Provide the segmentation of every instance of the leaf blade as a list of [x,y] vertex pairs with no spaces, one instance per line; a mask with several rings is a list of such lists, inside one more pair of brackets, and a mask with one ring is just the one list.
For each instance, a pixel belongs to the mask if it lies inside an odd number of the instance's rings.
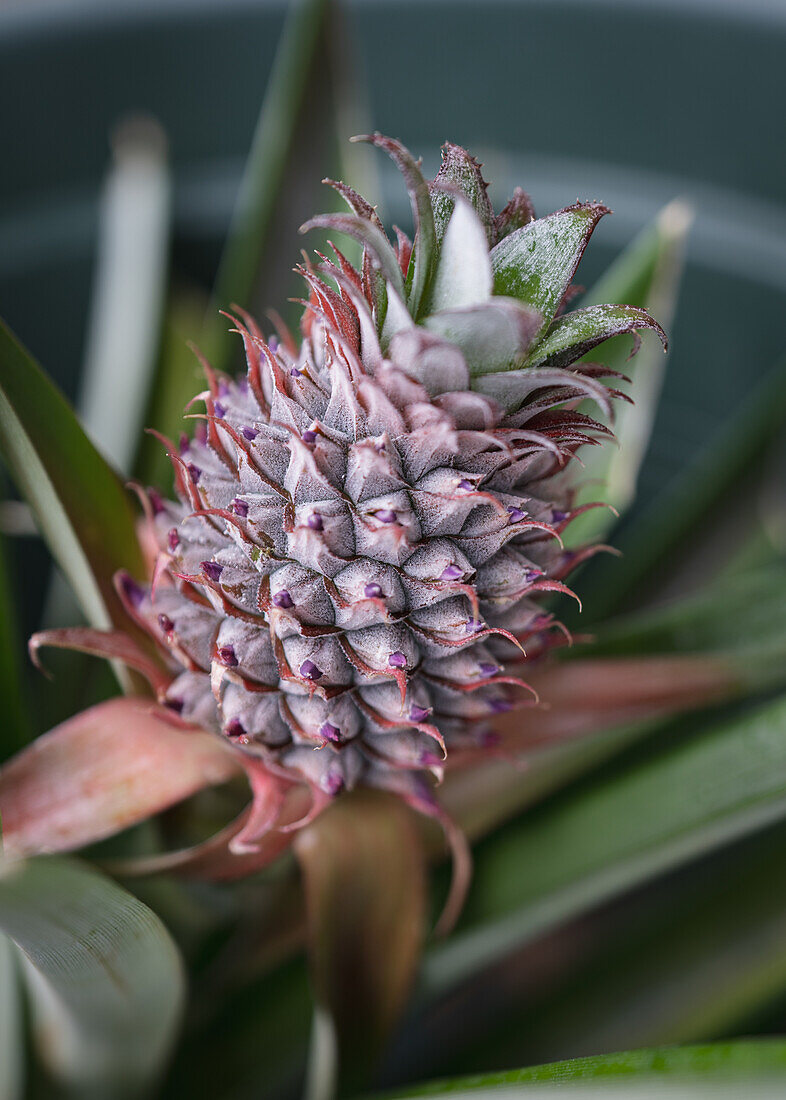
[[426,988],[444,988],[552,927],[635,884],[786,816],[786,697],[742,715],[617,776],[611,776],[568,800],[546,808],[535,821],[524,820],[509,828],[476,864],[474,891],[476,924],[432,952],[426,963]]
[[84,434],[66,401],[4,323],[0,322],[0,447],[19,488],[31,506],[41,532],[55,558],[71,584],[90,623],[102,629],[114,623],[127,626],[127,619],[112,585],[113,574],[122,567],[141,577],[144,571],[130,500],[119,480]]
[[168,1052],[181,1013],[184,997],[184,979],[179,953],[160,920],[139,901],[100,874],[72,860],[49,858],[0,867],[0,927],[15,943],[25,958],[41,1052],[54,1076],[83,1095],[95,1090],[109,1097],[128,1095],[154,1078]]

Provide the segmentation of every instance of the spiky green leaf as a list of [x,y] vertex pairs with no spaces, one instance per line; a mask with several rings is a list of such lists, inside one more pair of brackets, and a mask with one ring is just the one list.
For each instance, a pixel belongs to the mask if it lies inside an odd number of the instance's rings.
[[494,294],[516,297],[542,314],[544,330],[553,319],[568,289],[590,237],[600,218],[609,210],[598,203],[578,203],[563,210],[529,223],[509,234],[491,250],[491,259],[494,276]]
[[527,365],[559,367],[569,365],[611,337],[630,333],[634,334],[634,350],[638,345],[637,331],[641,329],[651,329],[659,335],[665,349],[667,345],[666,336],[661,327],[646,311],[633,306],[608,304],[584,307],[571,312],[556,320],[528,357]]

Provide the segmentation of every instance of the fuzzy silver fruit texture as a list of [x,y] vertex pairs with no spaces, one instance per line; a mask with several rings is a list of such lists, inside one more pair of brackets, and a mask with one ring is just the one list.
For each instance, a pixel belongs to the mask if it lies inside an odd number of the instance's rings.
[[164,701],[187,721],[212,730],[280,776],[306,781],[322,800],[360,784],[388,788],[422,804],[447,760],[492,744],[494,718],[528,697],[521,675],[524,658],[543,651],[558,623],[539,603],[592,548],[567,552],[559,537],[574,516],[571,461],[579,448],[610,433],[577,406],[591,398],[607,413],[611,392],[598,379],[608,372],[583,357],[610,335],[658,326],[644,311],[617,305],[564,312],[576,266],[604,207],[584,202],[537,221],[522,191],[495,217],[478,163],[461,148],[447,144],[436,180],[425,183],[415,162],[399,142],[373,135],[403,170],[416,219],[414,245],[399,230],[394,248],[372,208],[346,185],[334,183],[351,210],[308,223],[353,236],[364,245],[362,266],[356,271],[337,248],[300,269],[309,290],[298,343],[286,331],[267,340],[249,317],[234,320],[245,344],[248,372],[237,380],[207,371],[206,417],[196,435],[173,452],[178,500],[170,503],[151,491],[150,517],[161,556],[153,590],[121,579],[126,607],[159,644],[173,676]]

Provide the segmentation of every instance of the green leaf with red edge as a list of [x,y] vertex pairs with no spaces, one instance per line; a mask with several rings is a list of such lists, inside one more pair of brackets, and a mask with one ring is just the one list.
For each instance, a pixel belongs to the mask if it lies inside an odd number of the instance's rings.
[[398,1017],[411,986],[420,955],[425,919],[425,862],[415,815],[393,795],[366,790],[343,796],[296,836],[295,851],[304,874],[311,969],[318,1004],[329,1013],[337,1032],[340,1064],[362,1074],[379,1051],[379,1046]]
[[122,567],[141,577],[144,568],[134,525],[134,512],[128,495],[120,481],[86,436],[66,401],[10,330],[0,321],[0,448],[19,489],[32,508],[40,532],[70,583],[90,623],[104,629],[112,624],[129,625],[112,585],[113,573]]
[[609,209],[597,203],[579,203],[527,224],[506,236],[490,252],[494,278],[494,294],[517,298],[543,315],[543,332],[552,321],[570,285],[585,248],[598,222]]
[[583,307],[566,314],[554,322],[543,339],[539,342],[526,360],[526,366],[540,366],[561,367],[569,365],[609,338],[629,333],[634,334],[634,351],[638,345],[638,329],[652,329],[659,335],[665,349],[667,345],[666,336],[661,327],[646,311],[633,306],[608,304]]
[[137,1095],[152,1085],[168,1053],[179,1021],[184,997],[183,969],[178,950],[157,915],[115,883],[75,860],[56,857],[0,864],[0,928],[16,945],[22,958],[23,974],[29,989],[33,1027],[41,1056],[56,1081],[80,1097],[99,1096],[106,1100]]
[[203,731],[173,726],[170,713],[145,699],[117,698],[94,706],[43,735],[0,769],[0,812],[3,828],[3,852],[15,857],[77,849],[136,824],[209,785],[222,783],[240,770],[233,754],[218,738]]

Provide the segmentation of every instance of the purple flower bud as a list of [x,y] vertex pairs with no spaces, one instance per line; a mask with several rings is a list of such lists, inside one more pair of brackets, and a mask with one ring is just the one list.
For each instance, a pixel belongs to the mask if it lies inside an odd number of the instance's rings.
[[463,479],[458,482],[458,488],[465,491],[473,491],[474,487],[473,483],[467,479]]
[[163,613],[158,615],[158,622],[160,629],[166,634],[171,634],[174,630],[174,624],[170,617]]
[[339,743],[343,740],[341,730],[326,720],[319,728],[319,735],[325,739],[332,742]]
[[226,414],[226,409],[224,405],[219,401],[215,401],[213,406],[214,410],[214,415],[219,418],[224,418]]
[[232,500],[231,505],[233,511],[239,518],[247,518],[249,511],[249,506],[247,502],[237,497]]
[[552,522],[558,524],[563,522],[569,517],[569,513],[565,511],[560,509],[554,508],[552,512]]
[[488,700],[488,704],[492,712],[500,714],[509,712],[512,709],[513,705],[511,701],[505,698],[500,697],[498,698],[492,698]]
[[218,648],[217,651],[218,661],[227,667],[236,667],[239,663],[233,645],[226,645]]
[[[295,368],[290,368],[290,376],[295,377],[299,377],[303,374],[299,369]],[[271,345],[270,344],[272,350],[272,343]]]
[[248,426],[242,426],[241,431],[242,435],[249,441],[255,440],[258,435],[258,431],[252,427]]
[[180,544],[180,538],[176,527],[172,527],[169,531],[167,537],[167,543],[169,550],[173,553],[175,552]]
[[316,681],[320,679],[323,674],[322,670],[312,661],[310,659],[306,659],[300,666],[299,671],[300,675],[304,678],[311,681]]
[[478,665],[479,670],[483,676],[488,677],[494,676],[500,672],[500,668],[496,663],[480,661]]
[[218,383],[218,394],[222,397],[226,397],[230,392],[230,387],[228,383],[225,379],[220,379]]
[[509,522],[513,524],[518,523],[526,517],[527,513],[520,508],[509,506],[507,510],[509,515]]
[[190,441],[188,436],[185,432],[181,432],[179,439],[179,450],[181,454],[188,450],[190,445]]
[[317,437],[317,432],[313,430],[309,429],[302,433],[302,439],[304,443],[308,444],[312,444],[316,441]]
[[199,482],[202,472],[200,468],[193,463],[188,463],[186,468],[193,484],[195,485]]
[[528,568],[524,570],[524,578],[526,583],[533,583],[545,575],[543,571],[537,568]]
[[424,767],[432,767],[437,766],[443,763],[442,757],[435,752],[426,750],[421,752],[418,758],[418,763]]
[[120,584],[126,598],[134,608],[139,608],[145,598],[146,594],[145,590],[130,577],[126,575],[122,575],[120,579]]
[[408,715],[410,720],[417,723],[423,722],[431,715],[431,710],[420,706],[416,704],[412,704],[409,709]]
[[379,509],[374,513],[377,519],[386,524],[395,523],[398,519],[397,514],[393,509]]
[[388,656],[388,665],[393,668],[405,668],[407,664],[407,659],[404,653],[400,651],[395,651]]
[[483,629],[484,624],[481,620],[469,619],[465,624],[465,631],[468,633],[476,633]]
[[247,736],[245,728],[239,718],[233,717],[224,728],[224,733],[228,738],[237,739]]
[[164,504],[160,493],[154,489],[150,489],[148,492],[148,496],[154,515],[160,515],[164,510]]
[[368,598],[379,598],[383,597],[383,592],[381,586],[374,582],[367,583],[364,588],[364,595]]
[[440,579],[444,581],[457,580],[463,576],[463,571],[458,566],[451,564],[446,567],[443,571]]
[[277,608],[288,609],[293,607],[294,603],[288,591],[284,589],[272,596],[272,602]]
[[224,568],[223,564],[208,560],[200,563],[201,567],[207,578],[215,582],[219,580]]
[[327,771],[324,777],[321,784],[326,793],[334,797],[343,791],[345,784],[343,775],[340,770],[336,769]]
[[312,512],[308,517],[306,521],[308,527],[313,530],[318,531],[323,531],[323,520],[320,514],[316,512]]

